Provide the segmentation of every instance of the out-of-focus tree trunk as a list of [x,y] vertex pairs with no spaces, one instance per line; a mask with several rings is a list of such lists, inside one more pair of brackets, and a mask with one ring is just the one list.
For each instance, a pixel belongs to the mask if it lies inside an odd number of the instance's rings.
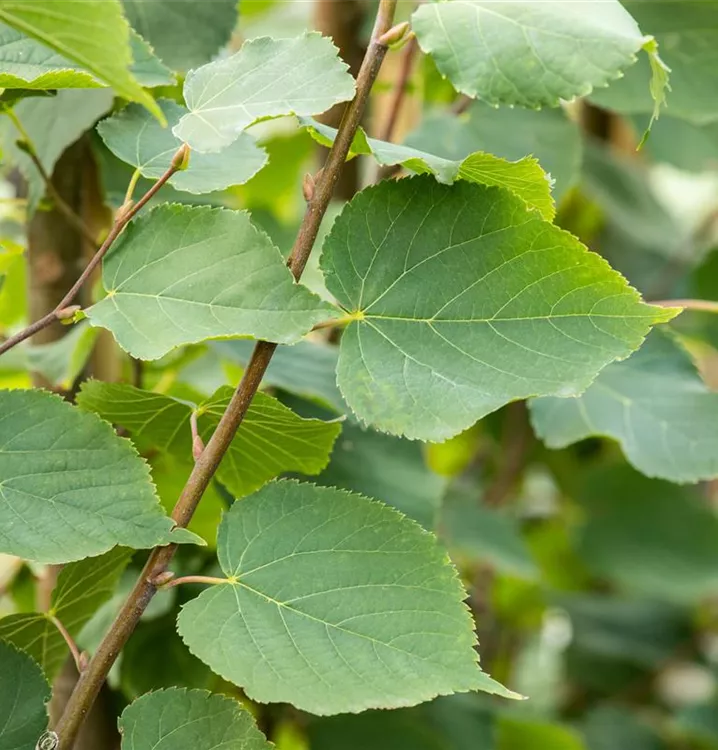
[[[323,34],[332,38],[343,60],[349,65],[351,74],[356,78],[365,52],[365,41],[362,37],[367,5],[364,0],[316,0],[315,9],[315,26]],[[347,163],[341,173],[335,191],[335,197],[344,200],[350,200],[360,187],[359,161],[355,159]],[[323,122],[336,128],[340,123],[346,104],[340,103],[332,108],[320,118]],[[321,147],[320,162],[324,162],[327,151]]]

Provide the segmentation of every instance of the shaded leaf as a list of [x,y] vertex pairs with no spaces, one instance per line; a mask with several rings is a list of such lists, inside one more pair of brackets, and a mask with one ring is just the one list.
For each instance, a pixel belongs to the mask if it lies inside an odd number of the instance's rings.
[[[714,0],[625,0],[623,4],[645,32],[654,35],[660,46],[662,58],[671,71],[671,91],[667,99],[667,111],[671,116],[686,119],[699,125],[718,120],[718,80],[715,75],[716,51],[718,44],[718,3]],[[653,73],[649,60],[641,58],[638,64],[627,71],[625,77],[604,91],[595,91],[591,98],[598,105],[626,114],[651,113],[655,106],[647,86]]]
[[331,40],[315,32],[291,39],[273,39],[265,37],[247,41],[235,55],[208,64],[187,74],[184,87],[185,100],[189,111],[173,129],[174,134],[198,151],[217,151],[233,142],[245,128],[260,119],[290,114],[307,115],[321,113],[337,103],[353,98],[354,82]]
[[[11,89],[41,90],[71,88],[92,88],[106,85],[88,70],[58,53],[36,40],[5,24],[0,24],[0,87]],[[150,46],[135,32],[131,30],[130,43],[134,63],[129,67],[138,82],[148,87],[174,84],[174,76],[154,55]]]
[[31,371],[39,373],[51,384],[63,390],[69,391],[73,384],[84,368],[92,352],[99,330],[93,328],[83,321],[70,329],[61,339],[45,344],[31,346],[27,350],[28,367]]
[[[217,473],[217,477],[235,497],[243,497],[283,472],[294,471],[310,475],[319,473],[326,465],[334,443],[342,427],[338,422],[326,422],[316,419],[303,419],[272,397],[258,392]],[[128,385],[112,384],[94,380],[83,384],[77,400],[80,407],[97,413],[105,419],[126,428],[141,448],[155,448],[186,460],[192,456],[190,417],[193,410],[197,408],[199,433],[206,443],[214,432],[233,394],[233,388],[223,386],[210,398],[195,406],[163,395],[141,390]]]
[[637,348],[651,325],[674,317],[676,310],[648,306],[602,258],[589,252],[573,236],[544,221],[508,191],[465,183],[443,186],[424,176],[371,187],[355,197],[336,221],[324,247],[321,263],[329,290],[354,318],[342,335],[337,382],[347,402],[361,420],[381,430],[418,439],[440,441],[461,432],[483,416],[513,400],[529,396],[581,393],[604,366]]
[[571,728],[558,724],[535,720],[524,720],[507,716],[499,719],[497,730],[496,750],[527,750],[527,748],[541,748],[541,750],[587,750],[580,736]]
[[173,532],[173,521],[162,512],[149,476],[149,470],[128,441],[117,436],[108,424],[94,415],[83,413],[58,397],[43,391],[0,391],[0,551],[40,562],[61,563],[99,554],[118,544],[139,548],[191,540],[182,528]]
[[[345,413],[346,406],[337,387],[335,373],[338,356],[338,348],[315,341],[304,340],[287,347],[281,347],[276,350],[263,379],[265,384],[283,389],[287,392],[330,407],[338,413]],[[245,340],[214,342],[210,345],[220,356],[245,368],[251,356],[256,342]]]
[[595,87],[605,86],[633,63],[647,40],[633,19],[617,0],[592,1],[570,4],[563,2],[521,2],[499,3],[488,0],[456,0],[422,5],[412,16],[412,25],[422,50],[431,54],[442,74],[447,76],[457,90],[472,97],[478,97],[491,104],[508,104],[534,108],[543,105],[557,106],[560,100],[586,95]]
[[459,117],[449,113],[432,113],[425,116],[418,129],[407,136],[406,145],[436,154],[450,160],[460,160],[479,150],[492,153],[510,161],[516,161],[530,155],[536,158],[554,182],[554,197],[558,202],[579,177],[582,149],[580,133],[576,124],[568,119],[561,109],[528,110],[522,109],[493,108],[481,102],[475,102]]
[[124,710],[119,722],[120,731],[122,735],[122,750],[208,750],[215,750],[220,747],[224,750],[269,750],[273,747],[258,730],[251,714],[234,699],[200,690],[169,689],[151,693],[141,697]]
[[[516,194],[530,207],[538,209],[544,219],[551,220],[555,214],[555,207],[551,193],[552,181],[541,168],[536,160],[527,156],[516,162],[509,162],[490,153],[480,152],[473,153],[460,160],[449,160],[428,152],[367,137],[363,130],[359,129],[352,145],[352,153],[357,154],[372,154],[380,165],[400,165],[416,173],[430,173],[440,182],[448,185],[459,179],[481,184],[503,187]],[[307,127],[320,143],[331,146],[336,136],[337,130],[310,118],[300,118],[300,122]]]
[[50,688],[40,669],[31,658],[4,642],[0,641],[0,749],[5,750],[34,750],[37,740],[47,727],[48,719],[45,706],[50,698]]
[[413,705],[441,694],[477,690],[512,695],[479,669],[471,618],[462,600],[466,595],[451,565],[430,534],[385,505],[343,491],[287,481],[273,483],[233,507],[225,516],[218,535],[219,561],[228,579],[182,607],[177,628],[192,652],[219,674],[241,686],[252,699],[264,702],[289,702],[299,708],[321,715]]
[[[34,660],[48,681],[53,681],[58,674],[68,656],[69,652],[66,642],[57,627],[42,613],[19,613],[9,615],[0,619],[0,643],[5,642],[11,644],[22,651]],[[34,745],[29,747],[34,750]]]
[[247,213],[217,208],[163,204],[130,224],[103,260],[103,283],[108,292],[105,298],[86,311],[91,324],[108,328],[126,351],[141,359],[157,359],[177,346],[222,336],[247,336],[285,343],[295,342],[317,322],[332,317],[333,308],[295,282],[280,253],[266,235],[253,226]]
[[[152,179],[160,178],[170,166],[172,158],[183,143],[170,130],[188,110],[171,100],[162,99],[157,102],[167,120],[168,126],[164,127],[143,107],[133,104],[99,123],[97,130],[107,146],[116,156],[140,171],[143,176]],[[191,153],[188,169],[173,174],[169,182],[175,189],[200,194],[220,190],[246,182],[264,166],[267,160],[267,153],[256,145],[254,138],[247,133],[241,133],[237,140],[219,152],[213,153]]]
[[130,43],[130,28],[123,15],[120,0],[54,0],[50,2],[38,2],[34,0],[0,0],[0,21],[43,43],[63,56],[77,63],[127,99],[140,102],[155,114],[160,115],[152,97],[144,91],[129,69],[132,63],[132,53]]
[[173,69],[184,71],[208,62],[229,40],[237,21],[237,10],[238,4],[236,0],[212,0],[208,3],[195,0],[122,0],[130,24],[152,44],[162,60]]
[[703,382],[687,352],[679,343],[657,330],[651,334],[642,347],[627,360],[610,365],[580,397],[568,399],[538,399],[531,402],[532,423],[539,436],[552,448],[560,448],[590,436],[607,436],[618,441],[630,462],[643,474],[678,482],[694,482],[718,476],[718,438],[715,427],[718,417],[718,394],[711,392]]
[[606,705],[602,705],[588,712],[583,727],[583,732],[588,750],[666,750],[668,746],[661,741],[656,733],[630,711],[621,707]]

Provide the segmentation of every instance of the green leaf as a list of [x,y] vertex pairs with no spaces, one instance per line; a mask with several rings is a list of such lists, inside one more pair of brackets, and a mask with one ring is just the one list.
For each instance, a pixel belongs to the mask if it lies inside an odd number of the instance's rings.
[[[687,2],[683,0],[624,0],[623,4],[634,17],[645,32],[654,35],[660,47],[662,60],[671,71],[671,91],[667,102],[669,115],[688,120],[698,125],[715,121],[718,117],[718,79],[715,75],[715,50],[718,43],[718,2],[711,0]],[[626,72],[626,76],[606,90],[594,92],[591,99],[600,106],[626,114],[650,114],[656,106],[647,87],[654,72],[648,59],[642,57],[637,65]]]
[[589,711],[584,722],[583,731],[589,750],[667,750],[667,747],[649,725],[626,708],[605,704]]
[[[293,394],[329,407],[338,413],[346,413],[346,407],[337,386],[335,373],[339,348],[315,341],[305,340],[288,347],[281,347],[276,350],[263,379],[264,384],[279,388]],[[222,357],[231,362],[236,362],[244,369],[251,357],[255,341],[241,340],[213,342],[210,347]]]
[[8,644],[0,641],[0,749],[5,750],[33,750],[37,741],[47,727],[48,721],[46,706],[51,694],[49,686],[37,664],[29,657]]
[[412,26],[423,51],[432,55],[441,73],[447,77],[458,91],[496,105],[505,104],[535,108],[543,105],[558,106],[560,98],[567,100],[590,93],[593,88],[605,86],[631,65],[647,40],[633,19],[617,0],[575,3],[557,2],[523,2],[497,3],[491,0],[454,0],[450,2],[423,4],[412,16]]
[[63,338],[50,343],[32,346],[27,349],[28,368],[32,371],[39,373],[51,384],[63,390],[69,391],[87,363],[93,349],[99,330],[91,328],[84,320],[70,329]]
[[[525,157],[515,162],[509,162],[490,153],[480,152],[473,153],[460,160],[450,160],[406,146],[398,145],[370,138],[360,128],[352,145],[352,152],[356,154],[372,154],[380,165],[400,165],[416,173],[430,173],[441,183],[450,184],[459,179],[480,184],[503,187],[513,192],[532,208],[536,208],[546,220],[552,220],[555,215],[555,207],[551,193],[552,181],[534,158]],[[324,145],[332,145],[336,136],[337,130],[310,118],[300,118],[300,122]]]
[[578,734],[568,727],[543,721],[525,720],[509,717],[501,717],[498,725],[496,750],[525,750],[529,748],[541,748],[541,750],[586,750],[585,746]]
[[554,196],[557,203],[577,181],[580,172],[582,147],[580,133],[576,123],[570,121],[561,109],[526,110],[522,109],[493,108],[481,102],[474,102],[462,116],[439,112],[425,116],[419,128],[407,137],[405,145],[436,154],[450,160],[459,160],[478,150],[489,152],[510,161],[516,161],[532,154],[555,183]]
[[579,551],[586,564],[595,575],[611,580],[625,590],[664,601],[688,604],[713,595],[718,585],[718,520],[698,491],[646,478],[624,465],[612,470],[584,474],[584,489],[580,498],[586,514],[586,522],[581,534]]
[[79,64],[93,75],[113,88],[120,95],[130,100],[140,102],[159,117],[160,113],[152,97],[144,91],[129,69],[132,63],[129,26],[122,13],[122,6],[118,0],[9,0],[0,0],[0,21],[43,43],[63,56]]
[[152,44],[162,60],[173,69],[184,71],[207,63],[228,43],[237,21],[237,0],[213,0],[209,2],[198,2],[194,0],[122,0],[130,24]]
[[173,521],[162,512],[149,476],[148,466],[137,455],[130,442],[117,436],[110,426],[94,415],[84,413],[47,391],[0,391],[0,551],[40,562],[63,563],[102,553],[119,544],[141,549],[189,539],[184,529],[173,532]]
[[[36,40],[5,24],[0,24],[0,87],[11,89],[43,90],[69,88],[92,88],[106,85],[85,68],[59,54]],[[139,83],[148,87],[174,84],[174,76],[154,55],[150,46],[136,32],[131,31],[130,42],[134,63],[129,67]]]
[[0,639],[11,643],[30,655],[39,665],[49,681],[54,681],[69,653],[67,645],[51,617],[57,617],[72,637],[76,638],[102,604],[111,598],[132,553],[128,548],[117,548],[98,558],[90,558],[65,566],[59,575],[56,587],[53,592],[50,611],[46,613],[15,614],[0,619]]
[[413,705],[441,694],[478,690],[514,696],[480,670],[474,646],[476,639],[468,611],[462,601],[466,595],[452,566],[431,535],[386,505],[340,490],[286,481],[272,483],[227,512],[218,533],[218,557],[228,583],[217,585],[184,606],[178,619],[178,629],[191,651],[223,677],[241,686],[250,698],[264,702],[288,702],[301,709],[320,715]]
[[538,399],[531,403],[532,423],[539,436],[552,448],[561,448],[590,436],[607,436],[618,441],[631,464],[645,475],[677,482],[694,482],[718,477],[718,436],[714,433],[718,416],[718,394],[711,392],[703,382],[687,352],[673,339],[657,331],[651,334],[641,349],[627,360],[609,365],[581,397],[569,399]]
[[109,328],[123,349],[141,359],[157,359],[178,346],[223,336],[248,336],[284,343],[295,342],[318,322],[332,317],[333,308],[295,282],[278,249],[274,247],[268,237],[253,226],[247,213],[216,208],[163,204],[131,223],[103,260],[103,281],[108,296],[86,311],[91,324]]
[[461,182],[445,187],[424,176],[371,187],[355,197],[336,221],[324,247],[321,263],[329,290],[354,318],[342,336],[337,381],[346,401],[361,420],[381,430],[420,439],[438,441],[451,437],[510,401],[530,396],[581,393],[604,366],[638,348],[651,325],[671,319],[677,311],[646,305],[623,278],[569,234],[544,221],[508,191]]
[[268,742],[257,728],[251,713],[234,699],[200,690],[169,689],[151,693],[141,697],[123,711],[119,724],[122,737],[122,750],[217,750],[220,746],[224,750],[271,750],[274,746]]
[[[217,473],[217,477],[235,497],[243,497],[283,472],[294,471],[309,475],[320,473],[327,464],[334,443],[341,429],[340,423],[301,418],[277,400],[258,392]],[[186,460],[192,456],[190,416],[195,406],[170,397],[138,389],[128,385],[111,384],[93,380],[83,384],[77,400],[79,406],[127,429],[142,449],[154,448]],[[221,388],[210,398],[196,406],[199,434],[206,443],[215,430],[233,394],[233,389],[226,386]]]
[[184,86],[185,100],[190,111],[173,129],[176,136],[198,151],[217,151],[233,142],[243,130],[257,120],[289,114],[311,115],[323,112],[335,104],[353,98],[354,82],[331,40],[316,33],[309,33],[292,39],[275,39],[264,37],[246,42],[238,52],[230,57],[212,62],[188,74]]
[[[187,113],[187,109],[170,100],[162,99],[157,102],[169,124],[165,128],[143,107],[133,104],[99,123],[97,130],[107,146],[116,156],[140,171],[143,176],[153,179],[161,177],[170,166],[172,158],[183,143],[170,130]],[[173,175],[168,182],[176,189],[198,194],[206,193],[245,183],[263,167],[267,160],[267,153],[256,145],[255,139],[247,133],[241,133],[238,139],[218,153],[205,153],[197,152],[191,154],[188,168]]]
[[334,486],[366,495],[392,505],[428,530],[435,528],[442,495],[446,485],[446,480],[430,471],[425,464],[420,445],[407,440],[365,429],[351,423],[346,423],[338,440],[329,465],[316,481],[325,486]]
[[[14,112],[34,145],[39,159],[48,174],[52,175],[55,165],[65,150],[76,141],[112,106],[113,96],[111,90],[61,90],[54,97],[25,99],[14,107]],[[29,183],[29,211],[33,213],[45,193],[46,186],[30,156],[15,146],[16,139],[24,140],[24,136],[17,130],[14,124],[9,122],[4,141],[5,160],[17,164]]]

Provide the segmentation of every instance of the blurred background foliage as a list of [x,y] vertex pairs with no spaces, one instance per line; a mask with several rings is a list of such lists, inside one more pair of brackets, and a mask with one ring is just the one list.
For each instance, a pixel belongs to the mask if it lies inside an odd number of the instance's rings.
[[[530,699],[516,706],[479,695],[457,695],[411,709],[321,719],[281,706],[252,706],[261,727],[281,750],[710,750],[718,747],[718,483],[680,485],[643,476],[627,462],[617,442],[593,437],[561,450],[549,450],[534,435],[524,403],[509,405],[445,444],[425,445],[363,429],[348,415],[328,468],[314,482],[357,490],[395,506],[440,536],[461,572],[477,622],[483,669]],[[554,180],[559,223],[609,260],[649,300],[691,297],[718,299],[718,3],[629,1],[624,2],[646,33],[656,35],[673,74],[668,106],[641,152],[636,147],[653,107],[647,92],[648,65],[642,59],[620,82],[583,100],[539,111],[491,107],[459,97],[414,44],[389,54],[364,127],[370,135],[382,135],[401,69],[409,70],[400,115],[390,139],[455,160],[481,149],[514,160],[532,153]],[[87,375],[136,383],[163,393],[204,398],[221,385],[236,383],[252,349],[249,341],[225,341],[184,348],[139,369],[102,334],[81,325],[65,336],[60,328],[32,347],[19,347],[0,360],[0,388],[44,384],[70,394]],[[26,252],[28,233],[47,231],[50,212],[39,179],[15,148],[12,122],[2,117],[3,181],[0,185],[0,335],[7,335],[34,317],[54,285],[65,288],[65,266],[82,260]],[[120,205],[132,170],[110,154],[91,126],[115,105],[103,90],[63,92],[18,103],[19,117],[36,129],[48,172],[83,174],[73,199],[87,220],[103,222],[106,208]],[[322,150],[292,117],[253,126],[269,154],[269,166],[244,185],[201,197],[166,189],[161,198],[249,209],[254,219],[287,254],[304,209],[302,178],[321,164]],[[111,717],[141,693],[167,686],[203,687],[238,695],[189,653],[175,632],[176,610],[197,592],[173,589],[156,598],[112,673],[105,704]],[[369,36],[374,3],[361,0],[242,0],[238,21],[232,1],[211,3],[232,34],[229,50],[258,35],[290,36],[313,27],[333,36],[347,60],[355,65]],[[264,386],[303,415],[341,416],[348,413],[334,381],[335,338],[317,333],[311,341],[278,349]],[[709,386],[718,387],[718,318],[708,313],[686,312],[672,325]],[[43,592],[43,570],[0,555],[0,615],[32,611]],[[176,572],[212,574],[213,531],[229,499],[226,490],[215,481],[190,527],[208,539],[208,550],[181,549]],[[181,70],[208,61],[224,44],[224,36],[198,36],[184,52],[150,24],[142,30],[165,63]],[[376,178],[376,163],[364,155],[351,162],[322,229],[324,234],[346,199]],[[170,456],[148,455],[162,500],[171,508],[190,466]],[[115,595],[84,629],[79,645],[95,645],[144,561],[138,552]],[[311,289],[326,295],[315,255],[305,278]],[[179,83],[155,89],[155,95],[181,99]],[[399,14],[407,18],[415,4],[402,1]]]

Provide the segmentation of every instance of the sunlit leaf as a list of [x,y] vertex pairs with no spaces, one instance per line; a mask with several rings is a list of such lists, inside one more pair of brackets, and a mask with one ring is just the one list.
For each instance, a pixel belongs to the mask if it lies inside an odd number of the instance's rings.
[[5,750],[33,750],[38,739],[47,727],[48,720],[45,704],[50,700],[50,688],[37,664],[29,657],[3,641],[0,641],[0,749]]
[[58,397],[43,391],[0,391],[0,551],[41,562],[56,563],[67,562],[102,553],[119,543],[136,549],[191,539],[183,529],[172,532],[174,522],[162,512],[149,476],[149,470],[128,441],[117,436],[108,424],[94,415],[83,413]]
[[260,119],[288,114],[309,115],[320,113],[337,103],[352,98],[354,91],[354,82],[331,40],[315,32],[291,39],[273,39],[266,37],[250,40],[234,55],[208,64],[189,73],[185,81],[184,96],[189,111],[173,129],[175,135],[198,151],[217,151],[233,142],[245,128]]
[[588,94],[595,87],[604,87],[632,64],[647,40],[632,17],[617,0],[588,0],[580,3],[550,2],[496,2],[492,0],[454,0],[450,2],[422,4],[412,17],[412,25],[422,49],[432,55],[439,69],[459,91],[492,104],[506,104],[533,107],[558,104],[560,100]]
[[122,737],[122,750],[217,750],[220,746],[224,750],[271,750],[274,746],[269,743],[257,728],[252,715],[234,699],[200,690],[169,689],[151,693],[141,697],[123,711],[119,724]]
[[677,311],[645,305],[635,291],[598,256],[591,253],[571,235],[544,221],[508,191],[461,182],[446,187],[424,176],[371,187],[355,197],[335,223],[323,249],[322,264],[329,290],[354,318],[342,336],[337,380],[347,402],[361,420],[381,430],[414,438],[439,441],[457,434],[488,413],[513,400],[529,396],[581,393],[604,366],[638,348],[651,325],[672,318]]
[[[326,466],[335,441],[341,429],[341,423],[312,419],[303,419],[271,396],[260,393],[255,396],[240,429],[233,440],[217,474],[219,479],[235,497],[243,497],[284,472],[294,471],[309,475],[317,474]],[[181,459],[188,459],[193,455],[190,421],[193,405],[163,395],[141,390],[128,385],[111,384],[93,380],[84,384],[77,398],[81,408],[95,412],[104,418],[127,429],[140,447],[158,449]],[[207,442],[215,430],[232,396],[233,388],[223,386],[212,397],[197,405],[199,435]]]
[[250,336],[283,343],[295,342],[318,322],[335,316],[334,309],[294,281],[278,249],[274,247],[268,237],[253,226],[247,213],[222,209],[163,204],[131,223],[103,261],[103,281],[108,295],[86,311],[91,323],[110,329],[120,345],[134,356],[144,359],[157,359],[177,346],[223,336]]
[[221,675],[243,687],[249,697],[262,702],[287,702],[318,715],[355,712],[374,707],[388,708],[413,705],[442,694],[478,690],[512,695],[479,669],[471,617],[462,601],[465,594],[452,566],[431,535],[387,506],[340,490],[286,481],[273,483],[236,505],[225,515],[218,537],[219,560],[228,582],[214,586],[183,607],[177,626],[189,649]]
[[126,98],[141,103],[154,113],[160,115],[153,98],[141,86],[130,70],[133,61],[130,43],[130,28],[123,15],[120,0],[55,0],[50,1],[24,0],[0,0],[0,21],[43,43],[63,56],[77,63]]
[[[99,123],[97,130],[107,146],[116,156],[140,171],[143,176],[156,179],[162,176],[169,168],[172,158],[183,143],[170,130],[188,110],[171,100],[158,100],[169,126],[164,127],[143,107],[133,104]],[[176,189],[193,193],[206,193],[245,183],[264,166],[267,160],[267,153],[256,145],[255,139],[247,133],[241,133],[238,139],[217,153],[191,153],[188,169],[175,173],[168,182]]]
[[[416,173],[431,173],[441,183],[450,184],[459,179],[480,184],[504,187],[516,194],[530,207],[538,209],[545,219],[552,220],[556,212],[551,192],[551,180],[533,157],[525,157],[516,162],[509,162],[490,153],[480,152],[473,153],[461,160],[448,160],[431,153],[420,151],[410,147],[368,138],[363,131],[359,130],[352,145],[352,152],[356,154],[372,154],[380,165],[400,165]],[[317,139],[326,146],[333,143],[337,130],[309,118],[301,118],[301,123],[308,127]]]

